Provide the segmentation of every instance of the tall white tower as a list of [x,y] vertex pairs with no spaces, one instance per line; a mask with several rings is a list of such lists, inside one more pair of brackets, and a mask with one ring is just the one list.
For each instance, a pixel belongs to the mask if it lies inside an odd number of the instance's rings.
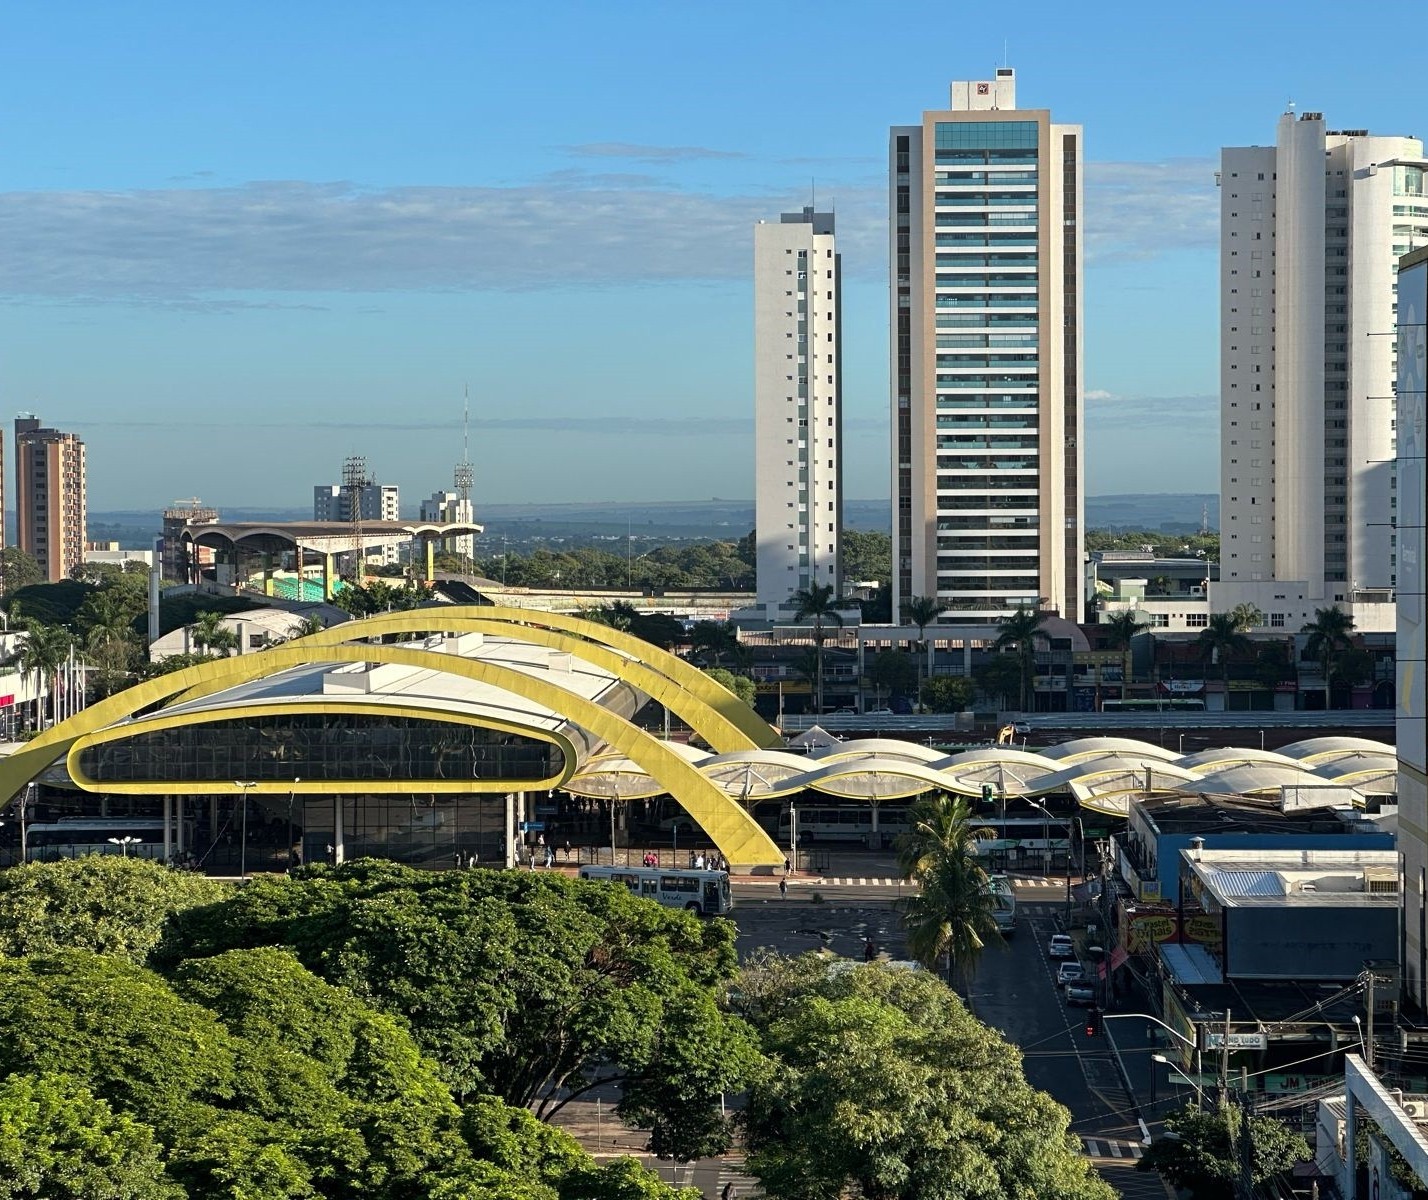
[[989,80],[952,83],[949,109],[925,112],[919,125],[893,127],[890,134],[891,384],[894,620],[912,596],[934,596],[964,619],[990,619],[1042,601],[1071,621],[1080,620],[1083,534],[1082,364],[1082,127],[1052,123],[1049,110],[1017,108],[1014,70],[1002,68]]
[[1212,591],[1217,610],[1251,602],[1292,628],[1313,607],[1383,597],[1397,584],[1394,436],[1396,259],[1414,247],[1428,244],[1428,208],[1422,143],[1414,138],[1370,135],[1366,130],[1327,131],[1321,113],[1282,114],[1274,146],[1225,148],[1221,155],[1221,584]]
[[835,246],[833,215],[808,208],[756,226],[754,261],[757,599],[770,619],[789,619],[790,612],[779,612],[793,594],[814,584],[831,585],[841,596],[840,540],[842,521],[840,305],[841,261]]

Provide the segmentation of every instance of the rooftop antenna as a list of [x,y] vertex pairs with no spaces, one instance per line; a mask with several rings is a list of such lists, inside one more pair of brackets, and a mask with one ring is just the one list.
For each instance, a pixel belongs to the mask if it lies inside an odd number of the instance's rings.
[[[454,473],[454,483],[464,514],[469,503],[474,476],[469,457],[469,387],[463,386],[463,451],[461,461],[456,465]],[[462,520],[471,519],[463,515]]]

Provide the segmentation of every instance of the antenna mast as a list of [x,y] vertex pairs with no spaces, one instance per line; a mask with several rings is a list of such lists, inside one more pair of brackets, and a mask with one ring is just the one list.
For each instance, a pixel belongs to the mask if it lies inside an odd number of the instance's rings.
[[368,483],[365,457],[353,455],[345,459],[343,469],[343,487],[348,505],[353,550],[352,574],[354,586],[361,587],[364,581],[365,569],[365,552],[363,532],[362,505],[364,487]]
[[474,474],[469,458],[469,389],[464,386],[463,393],[464,398],[463,409],[463,451],[461,461],[456,465],[454,473],[454,483],[461,505],[460,520],[472,520],[469,507]]

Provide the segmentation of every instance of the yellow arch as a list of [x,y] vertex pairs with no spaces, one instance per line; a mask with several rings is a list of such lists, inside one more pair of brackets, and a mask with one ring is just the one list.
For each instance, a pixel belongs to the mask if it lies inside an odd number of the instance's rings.
[[[330,699],[302,702],[224,706],[202,711],[151,715],[138,724],[121,724],[76,738],[67,750],[66,767],[71,780],[86,790],[125,794],[151,794],[161,782],[164,794],[208,795],[231,786],[231,780],[186,781],[95,781],[82,770],[79,757],[86,749],[143,733],[218,720],[309,713],[351,713],[400,717],[461,726],[498,729],[552,744],[563,753],[563,769],[556,775],[542,779],[489,778],[437,779],[304,780],[302,793],[344,795],[356,790],[377,794],[403,793],[414,791],[446,794],[560,789],[574,775],[578,756],[572,741],[562,734],[498,719],[488,719],[411,705],[365,704]],[[290,781],[256,781],[255,792],[287,794],[293,789]]]
[[[483,632],[567,652],[637,687],[681,718],[720,753],[756,748],[747,731],[720,706],[691,691],[649,665],[578,637],[525,623],[517,625],[484,617],[492,609],[466,606],[454,610],[445,606],[383,615],[354,623],[345,623],[299,640],[304,647],[344,644],[356,638],[395,633],[428,632]],[[221,690],[229,685],[220,680],[188,688],[168,703],[183,704]],[[704,674],[696,671],[705,683],[732,700],[747,713],[753,710]],[[481,616],[465,616],[461,613],[477,613]]]
[[[761,827],[680,756],[636,726],[594,702],[545,680],[508,668],[438,652],[385,645],[305,645],[309,638],[261,652],[198,665],[141,684],[93,705],[47,731],[0,763],[0,797],[11,798],[79,739],[191,687],[221,678],[231,687],[289,668],[316,662],[386,662],[452,674],[500,688],[569,716],[573,721],[630,758],[660,782],[700,824],[732,865],[769,868],[783,863],[783,855]],[[259,792],[273,789],[260,784]]]
[[[354,637],[444,629],[453,620],[477,620],[499,622],[504,626],[540,628],[571,634],[582,640],[617,651],[663,676],[716,712],[745,736],[754,748],[782,748],[782,737],[746,704],[703,672],[677,656],[625,632],[582,618],[555,613],[498,606],[444,605],[379,615],[332,627],[301,640],[310,645],[324,645],[347,641]],[[506,630],[512,638],[520,635]]]

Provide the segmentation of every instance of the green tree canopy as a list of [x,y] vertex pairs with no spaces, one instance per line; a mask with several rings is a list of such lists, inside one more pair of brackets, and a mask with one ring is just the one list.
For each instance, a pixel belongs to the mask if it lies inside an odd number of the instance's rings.
[[746,676],[736,674],[723,668],[712,667],[705,670],[705,674],[728,690],[745,703],[752,706],[756,695],[756,686],[753,680]]
[[751,1087],[743,1116],[749,1165],[773,1200],[817,1200],[844,1195],[909,1200],[932,1196],[1004,1200],[1111,1200],[1114,1192],[1094,1174],[1069,1131],[1068,1111],[1025,1083],[1017,1051],[970,1015],[953,993],[932,975],[870,963],[833,971],[824,958],[810,954],[796,960],[760,959],[745,967],[733,1005],[758,1030],[768,1062]]
[[936,713],[954,713],[966,711],[972,702],[975,690],[972,680],[963,676],[935,676],[926,680],[922,689],[923,704]]
[[201,875],[174,870],[144,859],[107,855],[91,855],[49,863],[28,863],[0,872],[0,955],[17,958],[69,949],[86,950],[144,964],[166,936],[180,936],[173,922],[181,913],[225,898],[231,888]]
[[877,582],[882,588],[887,588],[891,579],[891,538],[886,532],[844,529],[841,536],[840,549],[842,557],[843,578],[851,583]]
[[[1139,1170],[1156,1171],[1177,1187],[1192,1190],[1197,1200],[1230,1200],[1237,1195],[1244,1148],[1243,1112],[1237,1105],[1229,1105],[1213,1111],[1190,1108],[1166,1117],[1165,1128],[1178,1136],[1157,1139],[1137,1164]],[[1273,1116],[1252,1116],[1249,1122],[1251,1154],[1251,1178],[1257,1189],[1312,1155],[1304,1138]]]

